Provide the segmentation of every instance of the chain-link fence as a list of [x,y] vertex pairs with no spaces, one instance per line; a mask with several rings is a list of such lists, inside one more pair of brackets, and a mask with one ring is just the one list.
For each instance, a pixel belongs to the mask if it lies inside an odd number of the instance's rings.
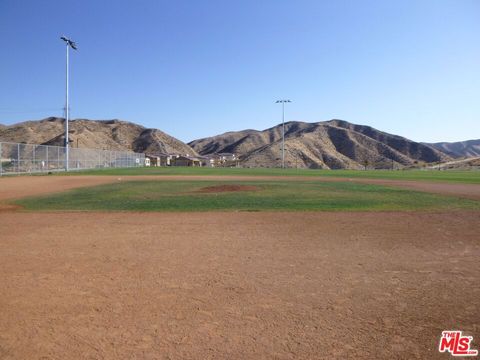
[[[0,176],[8,174],[65,171],[67,165],[65,148],[57,146],[25,144],[0,142]],[[144,166],[145,162],[145,154],[137,153],[126,151],[116,151],[76,148],[69,148],[68,165],[68,170],[75,170],[101,168],[114,168],[135,167]]]

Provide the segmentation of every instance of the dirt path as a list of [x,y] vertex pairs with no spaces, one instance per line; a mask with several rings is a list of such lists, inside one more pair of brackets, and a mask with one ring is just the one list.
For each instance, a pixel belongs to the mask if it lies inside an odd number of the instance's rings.
[[474,349],[480,346],[480,266],[480,212],[424,213],[231,213],[113,213],[6,213],[0,214],[0,359],[197,359],[201,358],[236,359],[262,358],[291,359],[444,359],[437,351],[441,330],[461,329],[474,337]]
[[39,195],[68,190],[81,187],[98,185],[120,181],[137,181],[141,180],[168,181],[236,181],[240,182],[245,181],[263,181],[273,180],[296,181],[311,181],[338,182],[336,181],[367,183],[400,187],[415,190],[462,197],[480,200],[480,185],[474,184],[464,184],[414,181],[392,180],[345,178],[319,177],[245,176],[162,176],[154,175],[152,176],[35,176],[8,177],[0,178],[0,201],[35,195]]

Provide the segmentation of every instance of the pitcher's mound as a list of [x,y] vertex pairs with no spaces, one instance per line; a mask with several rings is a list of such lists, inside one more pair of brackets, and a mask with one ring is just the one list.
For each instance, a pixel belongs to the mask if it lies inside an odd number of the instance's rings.
[[246,185],[231,184],[227,185],[222,185],[210,186],[199,189],[194,192],[201,193],[210,193],[229,192],[250,191],[255,191],[259,190],[259,187],[251,185]]

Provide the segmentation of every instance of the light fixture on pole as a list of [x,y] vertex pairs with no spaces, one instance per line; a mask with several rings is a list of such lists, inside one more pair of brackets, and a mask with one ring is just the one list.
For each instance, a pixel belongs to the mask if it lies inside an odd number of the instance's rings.
[[73,41],[69,39],[62,35],[61,40],[65,41],[66,45],[66,94],[65,117],[65,170],[68,171],[69,169],[69,49],[70,47],[75,50],[77,50],[77,46]]
[[283,99],[281,100],[277,100],[276,103],[281,103],[282,105],[282,168],[285,168],[285,103],[289,103],[292,101],[287,99]]

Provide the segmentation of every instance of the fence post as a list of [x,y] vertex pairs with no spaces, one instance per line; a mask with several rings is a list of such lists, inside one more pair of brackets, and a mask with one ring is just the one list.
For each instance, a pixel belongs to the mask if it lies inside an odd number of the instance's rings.
[[18,142],[17,147],[17,167],[16,171],[17,173],[19,172],[20,152],[20,145]]
[[3,161],[2,152],[2,144],[0,141],[0,176],[2,176],[3,170],[3,164],[2,159]]

